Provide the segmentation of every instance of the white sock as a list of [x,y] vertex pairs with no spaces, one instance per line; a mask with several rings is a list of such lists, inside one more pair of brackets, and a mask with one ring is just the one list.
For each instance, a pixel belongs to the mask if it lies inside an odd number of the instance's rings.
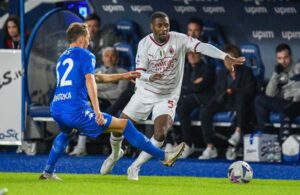
[[123,136],[119,137],[116,137],[112,134],[114,133],[111,133],[110,138],[110,142],[112,150],[112,154],[111,154],[114,159],[116,159],[119,155],[120,150],[121,148],[122,142],[124,138]]
[[87,137],[83,135],[79,135],[78,138],[77,148],[84,149],[86,148],[86,141]]
[[[137,166],[135,167],[140,168],[142,165],[143,164],[149,160],[150,160],[152,156],[149,154],[143,151],[142,151],[136,160],[135,160],[131,166]],[[150,140],[153,145],[157,147],[161,148],[164,142],[165,141],[160,142],[154,139],[153,135]]]

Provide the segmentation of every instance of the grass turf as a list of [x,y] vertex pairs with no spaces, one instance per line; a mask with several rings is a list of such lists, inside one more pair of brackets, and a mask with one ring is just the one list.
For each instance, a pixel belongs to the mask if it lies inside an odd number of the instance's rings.
[[58,174],[64,181],[42,181],[38,180],[39,174],[35,173],[0,173],[0,192],[3,187],[8,189],[8,195],[15,194],[77,194],[143,194],[141,195],[149,194],[153,195],[164,194],[212,194],[256,194],[298,194],[300,191],[300,181],[292,180],[270,180],[254,179],[248,184],[232,184],[225,178],[208,178],[186,177],[146,176],[142,176],[139,181],[128,181],[126,176],[116,176],[118,175],[105,176],[90,174]]

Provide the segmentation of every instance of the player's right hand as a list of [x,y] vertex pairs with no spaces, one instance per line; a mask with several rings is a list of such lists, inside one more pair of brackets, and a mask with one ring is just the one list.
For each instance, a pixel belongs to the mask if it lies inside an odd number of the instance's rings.
[[96,114],[95,119],[97,124],[103,126],[105,122],[104,119],[104,118],[101,112],[95,112],[95,116]]
[[156,80],[161,80],[163,76],[163,74],[159,73],[155,73],[153,74],[149,77],[149,81],[152,82]]

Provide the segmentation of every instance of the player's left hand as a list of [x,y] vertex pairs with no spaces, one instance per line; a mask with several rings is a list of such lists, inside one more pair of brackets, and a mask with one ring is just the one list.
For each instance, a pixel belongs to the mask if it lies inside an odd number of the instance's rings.
[[136,71],[129,71],[131,72],[124,73],[123,76],[124,79],[129,80],[137,78],[140,78],[141,77],[141,73]]
[[228,66],[238,65],[242,65],[245,61],[246,60],[245,57],[240,57],[236,58],[229,55],[226,55],[224,60],[226,64],[230,65]]
[[97,124],[103,126],[105,122],[104,119],[104,118],[101,112],[95,112],[95,116],[96,114],[95,119]]
[[200,77],[194,80],[194,84],[199,84],[203,81],[203,77]]

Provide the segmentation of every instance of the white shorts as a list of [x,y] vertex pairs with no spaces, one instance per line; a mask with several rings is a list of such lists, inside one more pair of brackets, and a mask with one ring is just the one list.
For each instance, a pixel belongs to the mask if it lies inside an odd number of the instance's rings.
[[177,101],[173,100],[176,98],[166,98],[158,99],[154,100],[137,94],[135,93],[131,98],[129,102],[125,108],[124,107],[123,113],[133,120],[139,122],[137,121],[147,120],[150,114],[152,113],[152,120],[155,120],[158,116],[167,114],[168,115],[174,120],[177,103]]

